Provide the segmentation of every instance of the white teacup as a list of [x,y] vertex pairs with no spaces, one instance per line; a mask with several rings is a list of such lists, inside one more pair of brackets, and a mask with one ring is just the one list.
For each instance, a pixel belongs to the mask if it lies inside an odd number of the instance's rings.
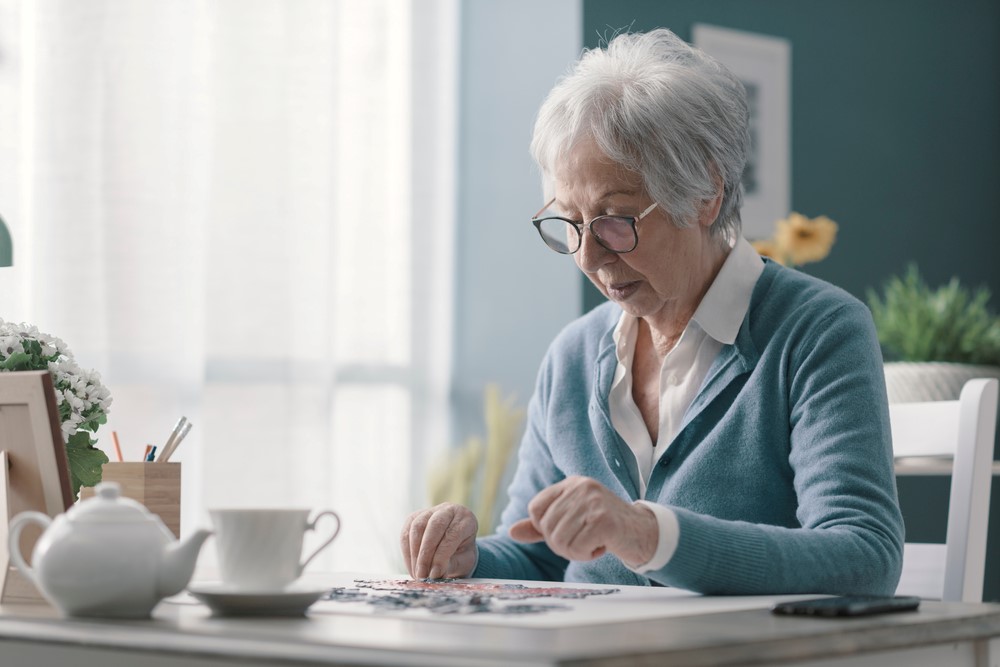
[[[331,510],[320,511],[309,521],[309,509],[215,509],[209,511],[213,523],[221,578],[224,584],[235,589],[251,591],[266,591],[282,589],[299,578],[307,564],[334,540],[340,529],[340,517]],[[314,530],[318,521],[327,515],[336,519],[336,528],[328,538],[306,558],[301,560],[305,531]]]

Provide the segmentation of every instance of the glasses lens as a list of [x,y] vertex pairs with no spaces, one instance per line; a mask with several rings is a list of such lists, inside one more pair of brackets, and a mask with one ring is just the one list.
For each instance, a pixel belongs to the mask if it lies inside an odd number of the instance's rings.
[[544,242],[552,249],[559,253],[570,254],[578,249],[580,240],[579,233],[576,227],[570,223],[560,218],[547,218],[536,221],[536,225]]
[[616,252],[629,252],[637,246],[637,237],[632,223],[632,219],[612,216],[603,216],[594,219],[591,225],[592,232],[605,247]]

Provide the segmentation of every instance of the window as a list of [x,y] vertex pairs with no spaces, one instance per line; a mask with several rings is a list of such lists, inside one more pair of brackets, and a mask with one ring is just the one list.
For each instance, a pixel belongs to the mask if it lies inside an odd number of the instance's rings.
[[147,442],[160,445],[181,413],[196,425],[175,458],[184,463],[182,527],[186,531],[208,521],[204,508],[216,506],[302,506],[337,509],[344,520],[343,532],[317,567],[374,571],[401,570],[397,539],[403,517],[423,499],[421,460],[446,443],[451,309],[457,5],[449,1],[375,0],[362,3],[296,0],[46,3],[0,0],[0,44],[15,55],[0,62],[0,118],[6,128],[0,147],[0,203],[15,239],[15,266],[0,276],[0,312],[5,319],[28,321],[66,340],[82,364],[100,370],[115,399],[109,424],[98,433],[107,453],[114,428],[128,456],[137,458]]

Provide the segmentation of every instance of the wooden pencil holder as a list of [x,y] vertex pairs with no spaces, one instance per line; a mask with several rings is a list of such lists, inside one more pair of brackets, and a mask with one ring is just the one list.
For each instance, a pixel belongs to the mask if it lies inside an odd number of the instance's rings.
[[[102,481],[113,481],[120,484],[122,496],[135,500],[160,517],[168,529],[172,531],[175,537],[180,537],[181,467],[182,463],[136,462],[108,462],[103,465]],[[80,492],[80,501],[95,496],[93,487],[83,487]]]

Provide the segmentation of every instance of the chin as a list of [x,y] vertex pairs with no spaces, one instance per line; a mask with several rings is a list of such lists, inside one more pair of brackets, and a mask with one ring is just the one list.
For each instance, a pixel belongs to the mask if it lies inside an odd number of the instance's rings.
[[649,309],[644,307],[641,303],[636,303],[634,299],[632,299],[621,301],[610,299],[620,307],[624,311],[630,315],[639,318],[645,317],[650,314]]

